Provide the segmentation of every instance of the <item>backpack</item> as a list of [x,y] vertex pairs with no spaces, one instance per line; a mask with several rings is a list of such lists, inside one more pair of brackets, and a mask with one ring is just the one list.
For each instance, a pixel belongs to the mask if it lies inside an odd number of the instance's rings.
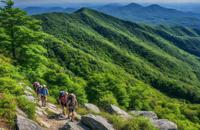
[[67,99],[67,102],[68,106],[75,106],[76,104],[75,100],[76,100],[74,95],[70,94]]
[[59,99],[61,103],[65,104],[66,102],[67,104],[67,99],[66,95],[64,91],[60,91]]
[[41,88],[40,91],[40,93],[44,96],[48,95],[48,89],[46,88]]

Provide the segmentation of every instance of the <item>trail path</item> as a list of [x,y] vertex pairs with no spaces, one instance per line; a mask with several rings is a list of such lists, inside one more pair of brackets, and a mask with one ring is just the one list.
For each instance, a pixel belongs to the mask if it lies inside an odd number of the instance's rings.
[[64,116],[62,113],[62,109],[60,107],[48,102],[46,106],[47,107],[41,107],[41,101],[38,102],[38,99],[33,95],[34,91],[29,87],[27,86],[25,90],[25,92],[27,99],[31,101],[36,103],[37,104],[36,111],[36,121],[42,126],[44,130],[66,130],[66,124],[69,123],[74,126],[78,126],[79,122],[80,121],[76,121],[72,122],[68,119],[67,120],[67,116]]
[[[67,123],[72,121],[69,120],[71,119],[67,119],[67,116],[62,115],[62,110],[53,104],[49,103],[48,102],[46,107],[39,108],[41,107],[37,107],[37,120],[40,125],[44,127],[44,130],[66,130],[66,128],[65,128]],[[73,121],[75,122],[72,122],[72,124],[76,125],[80,122],[77,121]],[[39,105],[41,104],[39,101]]]

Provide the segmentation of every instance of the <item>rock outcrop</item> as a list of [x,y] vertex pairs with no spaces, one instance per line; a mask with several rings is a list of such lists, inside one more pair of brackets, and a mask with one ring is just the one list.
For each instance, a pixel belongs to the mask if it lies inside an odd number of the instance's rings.
[[174,123],[166,119],[159,119],[155,120],[151,120],[152,122],[155,126],[156,127],[161,130],[178,130],[177,125]]
[[85,102],[84,107],[90,111],[97,113],[101,113],[100,112],[99,108],[95,105],[90,103],[86,103]]
[[118,107],[114,105],[109,105],[111,106],[107,107],[107,111],[110,113],[116,114],[119,115],[124,118],[131,118],[131,116],[126,112]]
[[157,114],[152,111],[131,111],[130,113],[133,115],[138,116],[142,116],[152,119],[158,119]]
[[83,125],[79,123],[73,122],[70,122],[66,123],[66,124],[63,129],[68,130],[90,130],[90,129]]
[[81,118],[81,122],[92,130],[114,130],[113,126],[111,124],[110,125],[106,119],[100,116],[89,114],[90,115],[86,115]]
[[31,102],[36,102],[36,100],[34,96],[33,97],[33,93],[34,91],[28,86],[26,86],[25,89],[25,91],[24,91],[26,99],[30,101]]
[[16,122],[17,126],[17,130],[42,130],[42,128],[35,122],[21,115],[17,115],[17,124]]

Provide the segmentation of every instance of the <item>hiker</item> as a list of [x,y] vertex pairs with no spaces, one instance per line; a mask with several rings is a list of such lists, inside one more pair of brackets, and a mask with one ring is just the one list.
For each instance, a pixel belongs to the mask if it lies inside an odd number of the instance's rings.
[[74,94],[69,94],[67,100],[68,113],[68,117],[70,120],[70,114],[71,116],[71,120],[73,123],[75,116],[75,109],[78,104],[76,97]]
[[34,82],[33,85],[35,91],[39,100],[40,96],[39,98],[40,95],[40,92],[41,86],[39,82]]
[[60,91],[60,94],[58,100],[61,106],[63,111],[63,115],[66,115],[67,108],[67,104],[68,92],[62,91]]
[[48,90],[46,85],[45,86],[44,84],[40,90],[41,99],[42,103],[42,107],[46,107],[47,96],[49,95]]

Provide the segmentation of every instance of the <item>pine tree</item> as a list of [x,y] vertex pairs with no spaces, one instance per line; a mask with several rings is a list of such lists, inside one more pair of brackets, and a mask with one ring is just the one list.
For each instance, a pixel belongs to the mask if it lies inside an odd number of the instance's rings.
[[9,42],[3,42],[1,46],[4,46],[6,51],[11,54],[11,55],[14,60],[18,60],[20,53],[19,55],[22,45],[27,44],[34,41],[35,40],[40,40],[37,35],[33,34],[35,33],[27,35],[27,30],[32,31],[37,31],[41,30],[40,22],[37,20],[35,20],[29,16],[27,16],[26,12],[23,11],[18,8],[14,8],[14,3],[12,0],[8,0],[4,1],[0,1],[6,5],[0,9],[0,29],[5,31],[5,35],[9,36],[7,37],[7,41]]

